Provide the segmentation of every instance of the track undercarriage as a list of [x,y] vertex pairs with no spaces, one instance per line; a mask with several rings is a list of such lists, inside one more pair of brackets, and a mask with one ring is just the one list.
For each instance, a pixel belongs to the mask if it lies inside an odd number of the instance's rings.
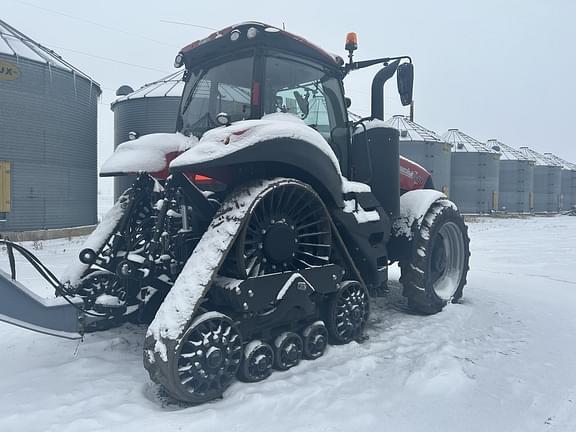
[[368,291],[323,201],[311,187],[297,180],[283,178],[250,182],[227,194],[209,193],[202,213],[193,207],[196,199],[184,188],[196,188],[186,178],[170,177],[163,187],[146,175],[142,175],[123,199],[128,210],[98,251],[83,250],[81,256],[88,265],[75,290],[88,309],[110,317],[94,324],[94,331],[130,319],[152,323],[146,337],[144,363],[152,379],[163,386],[173,397],[196,404],[220,396],[234,377],[251,382],[267,378],[273,369],[285,370],[297,364],[302,358],[313,359],[320,357],[329,343],[342,344],[362,337],[369,312]]

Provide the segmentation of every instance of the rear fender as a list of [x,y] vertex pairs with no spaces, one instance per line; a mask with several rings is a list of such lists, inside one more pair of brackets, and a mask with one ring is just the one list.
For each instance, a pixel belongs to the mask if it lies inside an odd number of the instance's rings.
[[112,155],[103,163],[100,172],[101,177],[134,175],[140,172],[145,172],[151,174],[155,179],[164,180],[168,175],[168,167],[170,162],[199,141],[194,137],[188,137],[178,133],[157,133],[142,136],[136,139],[119,144]]
[[342,185],[342,178],[339,171],[334,162],[324,151],[308,141],[286,137],[280,137],[261,141],[228,153],[200,162],[195,162],[185,153],[182,157],[188,156],[188,162],[184,164],[178,163],[171,165],[170,172],[192,172],[202,174],[228,184],[237,184],[255,178],[278,177],[278,176],[294,178],[304,181],[314,187],[324,199],[328,198],[331,203],[343,208]]

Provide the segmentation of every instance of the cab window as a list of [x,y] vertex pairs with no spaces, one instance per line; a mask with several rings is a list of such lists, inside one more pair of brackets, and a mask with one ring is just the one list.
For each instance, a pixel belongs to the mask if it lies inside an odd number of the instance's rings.
[[291,113],[302,119],[306,124],[319,132],[332,145],[332,135],[335,128],[346,127],[344,114],[345,112],[338,80],[322,69],[302,61],[280,56],[271,56],[266,58],[265,79],[263,102],[264,114],[279,112]]

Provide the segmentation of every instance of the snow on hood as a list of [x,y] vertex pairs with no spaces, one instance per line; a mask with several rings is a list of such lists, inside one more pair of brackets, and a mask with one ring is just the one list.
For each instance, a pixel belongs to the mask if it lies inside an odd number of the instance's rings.
[[166,167],[166,156],[171,153],[180,153],[186,151],[199,141],[194,137],[188,137],[179,133],[156,133],[145,135],[134,140],[128,141],[119,145],[111,156],[105,161],[100,170],[101,174],[134,173],[141,171],[152,173],[163,171]]
[[226,127],[220,127],[207,131],[197,144],[175,159],[170,164],[170,168],[185,167],[189,165],[211,161],[232,154],[257,143],[277,138],[290,138],[305,141],[317,147],[329,157],[339,174],[341,173],[338,160],[332,149],[320,133],[310,127],[302,120],[293,114],[283,113],[266,114],[261,120],[248,120],[240,121]]

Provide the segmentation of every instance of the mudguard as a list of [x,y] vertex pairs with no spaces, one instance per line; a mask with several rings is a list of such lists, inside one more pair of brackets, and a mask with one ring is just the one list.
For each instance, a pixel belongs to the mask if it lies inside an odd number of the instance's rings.
[[[324,151],[304,140],[284,137],[264,140],[230,153],[222,155],[210,160],[195,162],[191,159],[188,163],[173,164],[181,158],[176,159],[171,165],[170,172],[192,172],[202,174],[229,184],[238,184],[253,179],[280,176],[299,179],[311,185],[324,197],[328,196],[337,207],[343,207],[342,188],[342,178],[333,163]],[[180,157],[187,156],[186,153]]]
[[199,141],[194,137],[188,137],[179,133],[155,133],[140,137],[136,139],[119,144],[112,155],[104,162],[100,170],[100,176],[104,177],[133,175],[143,171],[149,173],[154,177],[160,179],[165,179],[168,174],[168,164],[175,158],[194,145]]
[[170,163],[171,172],[192,172],[208,176],[232,185],[256,178],[269,178],[281,176],[299,179],[311,185],[325,198],[330,198],[338,207],[343,207],[341,170],[339,161],[333,150],[323,136],[297,116],[286,113],[267,114],[259,120],[247,120],[239,121],[225,127],[220,127],[207,131],[202,137],[199,142]]
[[400,216],[394,221],[392,231],[394,237],[402,237],[411,238],[414,231],[419,229],[423,220],[431,205],[435,202],[441,199],[448,199],[445,194],[435,190],[429,189],[421,189],[407,192],[400,197]]

